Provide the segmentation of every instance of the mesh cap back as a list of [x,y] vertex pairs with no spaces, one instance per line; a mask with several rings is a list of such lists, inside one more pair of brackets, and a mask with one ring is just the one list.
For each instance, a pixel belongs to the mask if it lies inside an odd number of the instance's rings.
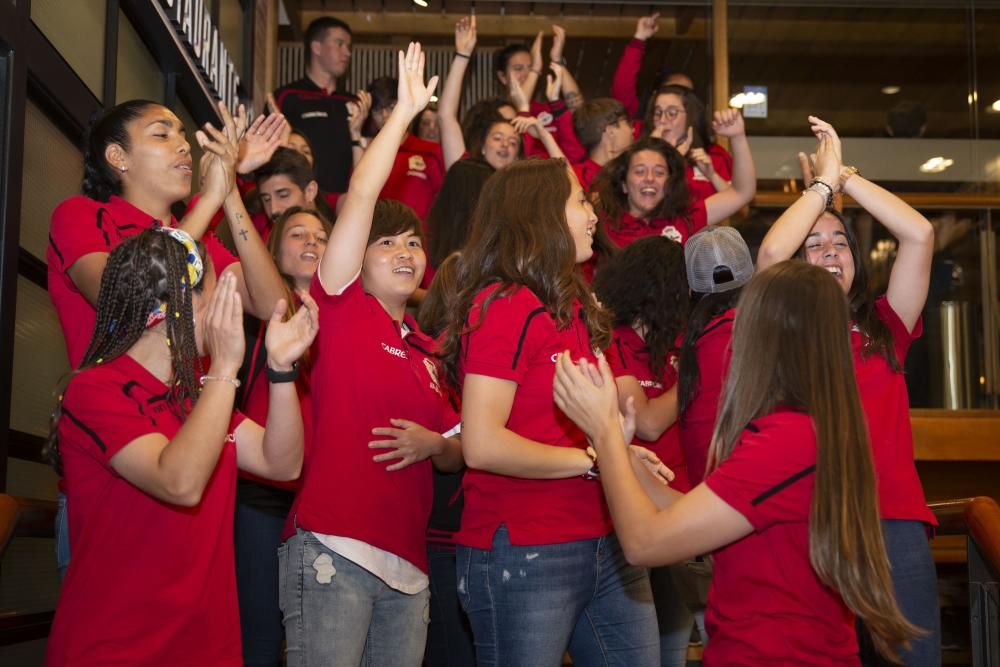
[[[718,226],[709,226],[689,238],[684,247],[685,258],[689,285],[692,291],[703,293],[720,293],[741,287],[752,278],[754,268],[749,249],[739,232],[730,227]],[[715,275],[717,270],[727,270],[732,275],[724,280],[717,282]]]

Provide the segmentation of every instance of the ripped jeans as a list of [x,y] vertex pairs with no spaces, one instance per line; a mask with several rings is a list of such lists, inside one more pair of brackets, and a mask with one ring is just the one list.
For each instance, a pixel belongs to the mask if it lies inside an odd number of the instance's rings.
[[559,666],[567,649],[578,667],[618,665],[625,667],[655,667],[659,665],[659,635],[647,569],[629,565],[615,536],[557,544],[533,546],[511,546],[506,526],[498,527],[491,550],[457,547],[458,596],[471,621],[478,665],[482,667]]
[[421,664],[426,640],[430,594],[428,589],[412,595],[396,591],[365,569],[329,550],[310,532],[299,529],[279,550],[279,605],[282,611],[286,637],[288,667],[324,666],[343,667],[372,666],[416,667]]

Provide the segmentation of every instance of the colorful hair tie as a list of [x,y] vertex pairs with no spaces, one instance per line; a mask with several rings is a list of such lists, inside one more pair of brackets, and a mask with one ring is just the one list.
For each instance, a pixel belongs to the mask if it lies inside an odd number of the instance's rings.
[[204,267],[197,245],[193,238],[186,232],[180,229],[166,226],[162,226],[158,230],[167,234],[172,238],[182,244],[185,248],[187,252],[186,257],[188,269],[188,279],[192,287],[197,286],[203,277]]

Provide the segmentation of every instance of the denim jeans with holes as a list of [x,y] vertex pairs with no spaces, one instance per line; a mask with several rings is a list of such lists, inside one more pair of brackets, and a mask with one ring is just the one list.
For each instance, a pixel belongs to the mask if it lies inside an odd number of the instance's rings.
[[365,569],[331,551],[309,532],[300,530],[279,548],[279,604],[282,610],[286,637],[287,663],[288,667],[348,667],[367,666],[418,667],[423,659],[429,615],[429,589],[410,595],[394,590]]
[[471,621],[478,665],[492,667],[559,666],[567,649],[577,667],[620,665],[624,667],[653,667],[659,664],[659,636],[647,569],[629,565],[615,536],[550,545],[511,546],[506,528],[502,525],[495,534],[492,551],[459,546],[457,556],[459,598]]

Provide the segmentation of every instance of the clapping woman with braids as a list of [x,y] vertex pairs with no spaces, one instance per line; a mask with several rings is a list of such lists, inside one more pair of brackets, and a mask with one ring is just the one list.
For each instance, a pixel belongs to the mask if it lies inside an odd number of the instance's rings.
[[[233,413],[237,374],[243,355],[242,304],[235,276],[227,273],[217,282],[202,248],[183,231],[166,227],[142,232],[121,242],[108,256],[97,305],[97,324],[79,370],[70,379],[54,417],[47,453],[68,482],[73,559],[62,589],[48,646],[46,665],[175,664],[242,665],[233,556],[233,508],[237,467],[268,479],[295,479],[302,464],[303,425],[294,383],[272,381],[266,428]],[[314,339],[318,328],[317,306],[306,294],[303,307],[288,322],[282,322],[287,306],[283,299],[275,308],[267,332],[268,365],[277,373],[288,372]],[[201,365],[202,354],[212,358],[207,373]]]

